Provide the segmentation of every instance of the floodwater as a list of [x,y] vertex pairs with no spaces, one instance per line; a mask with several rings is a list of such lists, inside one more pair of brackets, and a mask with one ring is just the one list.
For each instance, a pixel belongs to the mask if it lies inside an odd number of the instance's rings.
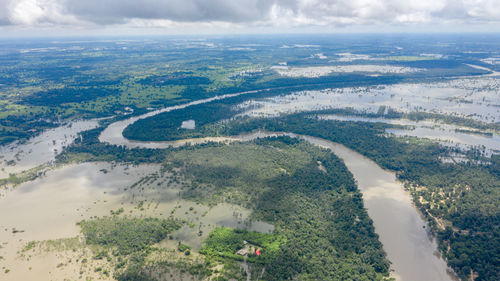
[[324,66],[295,67],[291,67],[281,65],[270,67],[274,70],[281,76],[290,77],[302,77],[315,78],[328,75],[332,73],[353,73],[357,72],[364,73],[374,73],[378,74],[397,73],[399,74],[406,73],[423,71],[424,69],[397,66],[385,65],[346,65]]
[[[176,217],[187,219],[193,227],[185,226],[174,234],[175,238],[184,241],[197,250],[210,230],[219,225],[234,227],[243,226],[262,232],[272,231],[273,226],[262,222],[248,222],[250,211],[234,205],[224,204],[211,208],[179,199],[180,186],[175,186],[146,189],[124,190],[140,178],[158,171],[159,167],[147,165],[137,167],[117,166],[107,163],[88,163],[69,166],[48,172],[46,176],[20,186],[1,199],[0,210],[0,253],[2,266],[11,270],[9,274],[2,274],[2,280],[60,280],[74,277],[75,272],[60,275],[54,267],[58,257],[41,260],[31,256],[31,262],[17,258],[17,252],[27,241],[71,237],[78,234],[77,221],[95,216],[108,215],[110,210],[124,207],[126,214],[165,217],[173,210]],[[259,137],[287,135],[304,139],[314,144],[328,148],[343,160],[357,181],[366,207],[394,270],[393,275],[397,280],[453,280],[452,275],[448,274],[446,264],[438,255],[436,244],[425,230],[425,221],[414,206],[410,197],[392,173],[384,170],[370,160],[344,146],[308,136],[299,136],[289,133],[275,133],[257,132],[239,136],[182,140],[173,142],[143,142],[126,140],[122,134],[123,130],[135,121],[161,113],[248,93],[244,92],[210,98],[154,111],[111,124],[99,136],[100,141],[128,147],[161,148],[214,141],[226,142],[251,140]],[[456,80],[431,84],[409,84],[364,88],[351,88],[301,92],[286,96],[244,103],[240,106],[248,109],[246,115],[269,116],[285,113],[331,108],[351,107],[362,111],[375,112],[383,105],[406,112],[417,110],[430,112],[458,114],[487,122],[498,122],[500,118],[498,99],[499,81],[489,77]],[[24,144],[14,144],[0,148],[2,158],[0,178],[51,161],[60,150],[74,140],[76,133],[97,126],[96,121],[82,121],[48,131]],[[498,149],[499,137],[495,135],[488,137],[457,132],[443,125],[413,124],[401,121],[416,128],[412,130],[393,130],[389,132],[398,135],[412,135],[437,139],[447,142],[482,145],[489,149]],[[148,202],[145,210],[139,210],[136,205],[141,201]],[[382,122],[387,120],[356,120],[370,122]]]
[[[426,224],[424,219],[412,203],[412,198],[404,189],[401,183],[396,180],[395,174],[384,170],[375,163],[360,154],[341,145],[324,140],[307,136],[302,136],[289,133],[269,133],[260,131],[240,136],[193,139],[174,142],[162,142],[156,143],[157,147],[166,147],[171,145],[192,144],[213,141],[227,142],[236,141],[247,141],[261,137],[286,135],[303,139],[315,145],[328,148],[342,159],[355,178],[364,197],[364,203],[370,217],[374,220],[375,230],[378,234],[394,270],[392,275],[396,280],[411,281],[430,280],[441,281],[453,281],[453,274],[448,273],[448,268],[445,261],[439,257],[437,250],[437,244],[427,232],[425,228]],[[113,136],[107,135],[114,143],[131,147],[141,147],[141,142],[137,141],[132,143],[124,138],[120,132]],[[144,147],[151,147],[154,142],[144,142]],[[101,137],[101,141],[106,139]]]
[[363,112],[376,113],[382,105],[404,113],[419,111],[431,113],[445,114],[473,119],[490,123],[500,122],[500,79],[493,77],[481,77],[457,79],[436,83],[402,84],[367,87],[345,88],[295,92],[291,94],[257,100],[252,100],[242,103],[239,107],[246,111],[241,115],[258,116],[275,116],[283,114],[315,110],[338,108],[351,108]]
[[[409,120],[403,119],[373,118],[353,116],[329,115],[318,115],[318,118],[326,120],[348,121],[361,122],[372,122],[392,124],[406,126],[410,128],[400,129],[387,129],[386,131],[397,136],[413,136],[421,138],[425,138],[435,140],[441,144],[446,146],[464,148],[462,149],[478,148],[484,151],[484,155],[488,157],[494,154],[500,153],[500,136],[495,133],[488,135],[478,133],[474,133],[475,130],[469,128],[439,123],[429,120],[421,121],[417,122]],[[456,130],[466,130],[471,132],[458,131]]]
[[[8,192],[0,199],[0,260],[2,268],[0,280],[60,280],[73,279],[80,274],[81,267],[69,265],[75,258],[72,254],[48,253],[23,259],[19,257],[18,252],[29,241],[75,237],[79,232],[76,222],[96,216],[110,215],[110,210],[124,209],[127,214],[161,217],[168,217],[171,211],[176,210],[174,216],[187,220],[196,227],[184,227],[174,235],[176,239],[181,239],[196,250],[212,229],[217,226],[240,227],[263,232],[270,232],[275,228],[268,223],[249,220],[250,210],[230,204],[221,204],[211,208],[180,199],[180,186],[165,188],[157,184],[157,190],[146,189],[124,190],[142,177],[155,173],[160,168],[146,165],[135,167],[124,166],[107,163],[87,163],[85,164],[71,165],[58,169],[48,171],[45,176],[23,184]],[[18,173],[51,162],[62,149],[73,142],[79,132],[97,127],[97,120],[76,122],[46,131],[24,143],[14,143],[0,148],[0,178],[8,177],[10,173]],[[255,92],[251,91],[214,97],[147,113],[143,115],[112,124],[104,134],[110,132],[121,132],[127,125],[136,121],[159,113],[217,100]],[[141,200],[149,202],[148,207],[138,213],[137,205]],[[65,267],[58,268],[64,255],[67,260]]]
[[[5,268],[0,272],[0,280],[73,280],[80,275],[80,264],[73,262],[82,255],[77,252],[44,252],[25,258],[19,257],[19,251],[30,241],[40,241],[76,237],[81,229],[75,224],[79,221],[95,217],[109,216],[111,210],[124,209],[124,215],[136,217],[155,217],[166,218],[170,216],[187,220],[191,226],[185,226],[173,234],[175,239],[170,242],[175,246],[178,239],[195,249],[199,249],[211,230],[218,226],[241,228],[268,233],[273,231],[274,227],[268,223],[249,220],[251,210],[231,204],[221,204],[211,207],[180,199],[181,184],[169,182],[170,174],[160,174],[160,165],[119,165],[108,163],[85,163],[72,165],[49,171],[46,175],[33,181],[22,184],[0,199],[0,265]],[[152,179],[144,183],[134,184],[144,177]],[[64,267],[57,266],[64,262]],[[4,269],[11,270],[4,274]]]
[[496,134],[492,134],[491,136],[487,136],[478,134],[458,132],[449,128],[451,126],[443,126],[439,128],[417,127],[413,129],[388,129],[387,132],[398,136],[415,136],[421,138],[425,138],[439,141],[440,144],[447,146],[456,147],[466,149],[473,148],[478,148],[484,151],[483,154],[488,157],[494,154],[500,154],[500,136]]
[[[436,83],[412,84],[400,84],[384,86],[331,89],[316,91],[303,91],[280,96],[244,102],[237,106],[244,111],[241,115],[259,117],[271,117],[286,114],[316,110],[349,108],[366,113],[375,113],[384,107],[386,112],[388,108],[403,112],[423,112],[445,114],[460,117],[469,118],[489,123],[500,122],[500,80],[490,76],[497,73],[480,76],[457,79]],[[407,120],[399,120],[379,118],[368,118],[348,116],[344,117],[333,115],[321,118],[344,121],[379,122],[409,126],[413,129],[392,129],[387,132],[399,136],[413,136],[435,140],[444,145],[466,149],[473,147],[484,150],[484,155],[498,154],[500,149],[500,136],[496,134],[490,136],[460,131],[455,130],[460,129],[473,130],[473,129],[427,121],[414,122]]]
[[10,173],[16,173],[30,169],[42,164],[52,161],[58,153],[62,151],[63,147],[71,144],[77,136],[78,133],[87,130],[92,129],[98,126],[97,120],[89,120],[87,121],[78,121],[59,127],[45,131],[39,135],[30,139],[25,143],[20,144],[16,142],[5,146],[0,146],[0,179],[8,177]]
[[[23,259],[18,256],[18,252],[29,241],[75,237],[79,233],[79,229],[75,222],[95,216],[109,215],[109,210],[121,207],[122,199],[120,195],[120,189],[134,182],[139,178],[157,168],[150,166],[131,168],[124,166],[113,167],[110,163],[87,163],[78,165],[71,165],[58,170],[49,171],[45,177],[38,178],[34,181],[25,183],[8,193],[0,201],[0,240],[2,247],[0,246],[1,266],[11,271],[4,274],[4,269],[0,273],[0,280],[74,280],[79,274],[79,267],[74,263],[70,266],[64,268],[56,268],[62,261],[58,254],[52,253],[44,253],[39,256]],[[14,234],[14,230],[21,231]],[[69,258],[75,260],[74,256]]]

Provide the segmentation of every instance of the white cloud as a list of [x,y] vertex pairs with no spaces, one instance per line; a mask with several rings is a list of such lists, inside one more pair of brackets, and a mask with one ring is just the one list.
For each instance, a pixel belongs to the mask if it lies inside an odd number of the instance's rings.
[[91,26],[122,26],[143,28],[154,27],[171,27],[178,28],[184,26],[192,27],[196,25],[229,28],[233,26],[260,27],[275,27],[290,28],[308,26],[396,25],[456,23],[462,25],[470,23],[500,23],[500,0],[162,0],[8,0],[0,0],[0,25],[7,25],[33,27],[46,26],[76,26],[85,28]]
[[37,23],[40,19],[44,17],[48,14],[48,10],[50,6],[45,3],[40,3],[40,1],[34,0],[25,0],[18,2],[12,2],[8,8],[9,12],[9,18],[13,24],[18,24],[31,25]]
[[69,14],[65,13],[65,8],[60,0],[19,0],[17,1],[4,1],[6,14],[10,24],[27,26],[40,25],[67,25],[82,24],[82,22],[78,21],[76,15]]

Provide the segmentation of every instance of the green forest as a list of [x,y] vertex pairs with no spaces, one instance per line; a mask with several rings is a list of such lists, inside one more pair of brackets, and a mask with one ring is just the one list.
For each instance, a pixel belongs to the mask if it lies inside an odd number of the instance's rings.
[[[251,144],[218,145],[201,148],[186,148],[167,157],[173,167],[181,167],[193,181],[191,188],[185,191],[183,197],[193,199],[199,198],[204,202],[232,202],[245,205],[253,210],[253,218],[271,223],[275,226],[274,234],[283,237],[279,251],[273,252],[271,256],[265,257],[267,266],[264,277],[267,280],[287,280],[293,278],[304,280],[333,280],[338,279],[367,280],[380,280],[389,273],[389,266],[371,221],[363,207],[361,195],[357,189],[351,174],[340,160],[332,154],[303,142],[288,138],[258,140]],[[327,170],[327,174],[318,168],[318,160]],[[210,252],[210,238],[205,252]]]
[[[443,163],[439,157],[453,153],[454,149],[443,147],[434,142],[409,137],[401,138],[385,136],[385,130],[393,125],[378,123],[346,122],[319,120],[311,117],[311,112],[268,119],[237,119],[230,122],[216,123],[206,125],[189,132],[179,132],[173,136],[180,138],[187,134],[191,135],[195,132],[201,135],[236,135],[258,130],[281,132],[290,132],[317,137],[343,144],[373,160],[385,169],[395,171],[399,179],[406,183],[406,187],[412,194],[415,203],[426,217],[433,232],[438,237],[441,251],[449,264],[461,278],[467,278],[472,271],[478,274],[477,280],[496,280],[500,273],[500,256],[497,250],[500,246],[500,210],[497,203],[500,202],[500,183],[498,157],[485,158],[472,151],[467,154],[471,161],[464,163]],[[143,126],[153,126],[149,139],[157,140],[162,138],[163,134],[155,135],[155,126],[163,127],[160,117],[151,119],[149,124],[141,122],[142,130],[149,131]],[[143,139],[143,135],[134,136],[130,128],[127,137]],[[478,160],[488,161],[487,165],[470,164]]]
[[[302,280],[388,280],[390,264],[375,233],[372,221],[363,206],[362,196],[358,190],[351,174],[340,159],[328,151],[289,137],[279,137],[232,144],[209,144],[153,151],[164,156],[156,158],[158,163],[162,163],[166,171],[175,171],[181,181],[189,183],[182,189],[182,198],[210,206],[224,202],[240,205],[252,210],[251,220],[268,222],[274,226],[272,233],[251,232],[244,229],[216,228],[210,233],[199,252],[204,259],[179,262],[159,262],[151,259],[152,254],[164,251],[156,245],[181,226],[183,221],[147,218],[135,219],[124,217],[117,212],[114,216],[83,221],[79,223],[88,244],[104,246],[107,250],[100,255],[116,263],[115,277],[119,280],[152,280],[174,268],[181,269],[197,278],[216,277],[220,280],[246,280],[247,273],[239,265],[243,261],[247,264],[253,280],[263,271],[263,280],[289,280],[295,278]],[[79,161],[82,153],[80,145],[76,144],[62,156],[64,161]],[[251,254],[246,260],[235,252],[244,247],[244,241],[261,250],[261,255]],[[189,258],[196,252],[180,241],[177,249]],[[109,155],[107,161],[129,161],[133,159],[114,153],[114,159]],[[106,155],[105,151],[113,147],[100,147],[99,155]],[[101,159],[91,157],[89,153],[85,161]]]

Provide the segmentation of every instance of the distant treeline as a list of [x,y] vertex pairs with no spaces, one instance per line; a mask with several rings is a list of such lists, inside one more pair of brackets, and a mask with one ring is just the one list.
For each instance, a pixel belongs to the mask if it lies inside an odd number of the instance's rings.
[[34,94],[27,96],[23,97],[21,101],[22,103],[30,105],[49,106],[55,106],[60,105],[66,103],[77,103],[94,100],[100,97],[104,97],[112,95],[117,95],[121,92],[117,89],[112,88],[96,87],[79,87],[75,88],[71,87],[64,87],[64,88],[38,92]]
[[149,76],[143,79],[138,80],[138,83],[148,85],[190,85],[209,84],[213,82],[209,78],[205,77],[197,76],[193,76],[191,72],[177,72],[168,75],[158,76]]

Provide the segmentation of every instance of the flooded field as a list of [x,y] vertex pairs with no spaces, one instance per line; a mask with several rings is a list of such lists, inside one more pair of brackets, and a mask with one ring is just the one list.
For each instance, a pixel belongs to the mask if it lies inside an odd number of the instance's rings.
[[[74,252],[69,251],[41,252],[35,255],[25,256],[21,250],[31,241],[40,241],[76,237],[79,233],[79,227],[75,224],[81,220],[109,215],[112,210],[124,209],[124,214],[135,217],[169,217],[172,213],[174,217],[186,220],[195,227],[186,226],[173,233],[175,241],[181,240],[195,249],[199,249],[203,240],[215,226],[239,227],[268,233],[273,230],[273,226],[263,222],[247,220],[251,211],[241,207],[229,204],[220,204],[212,208],[179,198],[181,185],[168,181],[171,175],[160,173],[160,165],[115,165],[107,163],[86,163],[84,164],[72,165],[48,172],[46,176],[21,185],[1,199],[0,210],[0,256],[2,256],[2,266],[9,270],[8,274],[2,275],[1,280],[56,280],[73,279],[80,274],[81,266],[73,261],[82,257],[82,248]],[[144,178],[149,179],[141,184],[133,184]],[[58,264],[67,264],[64,267]]]
[[351,108],[363,112],[376,113],[382,105],[405,113],[417,111],[444,114],[454,116],[465,117],[490,123],[500,122],[500,80],[490,77],[482,77],[474,78],[450,80],[445,82],[422,84],[399,84],[386,86],[330,89],[315,91],[306,91],[260,100],[254,100],[243,103],[239,107],[247,111],[242,115],[257,116],[275,116],[281,114],[305,111],[338,108]]
[[483,154],[488,157],[494,154],[500,153],[500,136],[494,133],[486,134],[480,132],[469,128],[439,123],[428,120],[416,122],[414,121],[403,119],[373,118],[351,116],[331,115],[319,115],[318,118],[328,120],[363,122],[377,122],[397,125],[408,126],[408,129],[388,129],[387,132],[398,136],[413,136],[421,138],[425,138],[439,141],[439,143],[446,146],[463,148],[464,149],[477,148],[483,151]]
[[412,136],[436,140],[441,144],[446,146],[455,147],[467,150],[471,148],[478,148],[487,158],[493,154],[500,154],[500,136],[496,134],[486,135],[472,133],[466,133],[458,131],[452,126],[440,125],[436,127],[417,127],[410,129],[388,129],[387,132],[398,136]]
[[[259,20],[260,13],[213,13],[215,7],[183,16],[170,8],[170,17],[188,19],[180,23],[195,31],[199,21],[208,31],[213,23],[225,28],[264,29],[267,23],[275,22],[286,34],[275,32],[265,35],[246,34],[159,36],[158,30],[176,29],[175,20],[148,17],[138,9],[131,12],[139,17],[123,17],[127,24],[145,26],[152,32],[129,31],[139,36],[108,36],[97,29],[107,24],[118,31],[124,7],[113,9],[115,16],[103,17],[101,6],[96,17],[76,6],[69,12],[53,5],[53,1],[35,1],[43,13],[23,13],[31,8],[9,1],[7,14],[0,11],[13,33],[0,42],[0,140],[23,140],[0,147],[0,281],[35,280],[110,280],[129,269],[156,274],[154,268],[141,262],[162,262],[169,275],[150,276],[162,280],[194,280],[203,275],[191,275],[192,270],[208,270],[215,279],[225,273],[222,264],[210,268],[211,255],[199,251],[210,232],[217,226],[248,229],[266,233],[274,232],[275,226],[255,218],[267,218],[280,229],[268,237],[276,239],[272,249],[285,249],[273,264],[264,249],[265,269],[250,266],[248,251],[239,271],[243,280],[277,271],[275,276],[303,279],[328,280],[334,274],[348,280],[375,279],[374,275],[387,273],[387,260],[391,260],[391,275],[396,281],[455,280],[440,252],[463,280],[497,280],[500,270],[496,262],[498,199],[497,163],[500,150],[500,37],[475,31],[495,20],[476,3],[442,14],[451,4],[423,16],[399,4],[394,18],[388,14],[395,1],[377,1],[349,19],[341,8],[332,1],[302,1],[301,7],[289,4],[257,5],[272,18]],[[383,34],[294,34],[293,30],[315,31],[329,22],[347,23],[349,31],[379,21],[385,28],[403,30],[406,21],[418,29],[418,20],[442,22],[460,20],[460,15],[468,15],[461,25],[472,32],[401,34],[388,31]],[[368,218],[361,206],[348,172],[331,154],[288,139],[239,143],[272,136],[288,136],[327,149],[342,159],[356,181]],[[121,241],[107,242],[85,241],[78,221],[93,220],[87,224],[112,229],[112,234],[96,235]],[[129,252],[118,253],[121,242],[131,247],[137,240],[145,240],[152,255],[133,263]],[[14,29],[35,30],[40,26],[69,36],[38,38],[18,38]],[[177,224],[172,228],[158,230],[153,223],[144,235],[132,224],[146,221]],[[89,24],[89,34],[71,38],[71,29]],[[153,140],[174,139],[178,141],[133,141],[122,136],[125,129],[139,120],[145,121],[125,132],[128,138]],[[294,129],[341,142],[347,146],[310,136],[293,134]],[[244,116],[270,118],[282,116],[273,120],[231,120]],[[126,151],[125,147],[162,149],[176,146],[180,149]],[[55,126],[26,141],[22,136]],[[78,134],[97,127],[100,133],[97,142],[95,133]],[[440,251],[428,227],[440,238]],[[416,122],[395,117],[430,118]],[[161,232],[157,239],[147,241],[153,231]],[[302,14],[315,10],[316,17],[304,18]],[[56,28],[69,22],[67,33]],[[103,116],[109,121],[104,129],[99,122]],[[311,196],[320,187],[330,191]],[[275,235],[290,235],[285,243]],[[388,257],[379,256],[381,243]],[[131,224],[113,224],[121,218]],[[119,236],[134,233],[129,241]],[[374,125],[369,122],[387,123],[395,126]],[[110,162],[79,163],[99,159]],[[237,254],[239,247],[225,253]],[[438,149],[437,143],[452,149]],[[165,112],[173,113],[145,119]],[[395,169],[396,174],[380,167]],[[242,206],[221,202],[239,202]],[[330,194],[337,187],[340,194]]]
[[[367,113],[376,113],[382,108],[390,108],[404,113],[417,112],[437,113],[473,119],[489,123],[500,122],[500,83],[498,79],[487,77],[451,80],[446,82],[423,84],[401,84],[386,86],[352,88],[330,89],[318,91],[304,91],[276,97],[259,100],[251,100],[238,105],[245,112],[239,115],[262,117],[270,117],[293,113],[327,109],[339,109],[348,108]],[[428,121],[413,122],[408,120],[380,118],[365,118],[350,116],[329,115],[320,118],[342,121],[377,122],[407,126],[409,129],[392,129],[387,132],[399,136],[413,136],[435,140],[444,145],[463,149],[478,148],[487,156],[500,153],[500,136],[495,133],[481,133],[474,129]]]
[[14,143],[4,146],[0,146],[0,179],[8,177],[10,173],[16,173],[27,170],[48,162],[54,160],[55,156],[62,151],[63,147],[71,144],[80,132],[94,128],[98,126],[97,121],[77,121],[54,129],[48,130],[24,143]]
[[[86,163],[59,168],[32,182],[24,183],[4,196],[0,205],[0,254],[3,258],[3,266],[10,271],[5,280],[60,280],[74,277],[82,269],[77,265],[69,265],[75,258],[74,254],[41,253],[35,256],[24,257],[19,252],[29,241],[76,237],[80,231],[75,222],[97,216],[109,215],[111,210],[123,208],[126,215],[140,216],[167,217],[171,214],[190,222],[172,235],[176,240],[181,240],[197,250],[214,226],[242,227],[263,232],[272,232],[273,226],[263,222],[252,222],[248,219],[251,211],[234,205],[220,204],[212,208],[179,198],[182,185],[169,182],[170,175],[160,171],[160,167],[155,165],[127,166],[99,163]],[[367,158],[341,145],[315,138],[287,133],[257,132],[240,136],[188,139],[171,142],[150,142],[130,141],[121,135],[124,129],[138,120],[161,113],[248,93],[244,92],[206,99],[154,111],[111,124],[99,136],[99,141],[131,148],[162,148],[215,141],[220,142],[247,141],[262,137],[284,135],[301,138],[313,144],[328,148],[343,160],[357,181],[366,207],[394,270],[393,276],[398,280],[453,280],[444,260],[439,257],[436,244],[426,231],[425,221],[413,205],[411,199],[393,173],[384,170]],[[489,77],[482,77],[427,84],[404,84],[363,88],[349,88],[299,92],[269,99],[248,101],[239,106],[246,111],[243,115],[268,117],[288,113],[324,109],[349,107],[364,112],[376,112],[383,106],[405,112],[419,111],[450,114],[491,123],[500,121],[499,80]],[[96,121],[82,121],[48,131],[24,144],[14,144],[0,148],[2,157],[0,178],[52,161],[55,155],[74,140],[78,132],[96,127]],[[499,151],[500,137],[495,134],[487,135],[462,132],[463,128],[426,121],[418,122],[403,120],[326,115],[319,118],[345,121],[382,122],[407,126],[411,128],[387,130],[392,134],[400,136],[414,136],[434,139],[445,145],[483,147],[486,156]],[[140,178],[152,177],[144,183],[134,185]],[[67,266],[57,267],[63,260]]]
[[114,209],[122,205],[123,199],[120,195],[124,187],[129,185],[158,167],[149,166],[130,168],[123,166],[114,167],[109,164],[101,163],[99,164],[85,164],[69,166],[58,170],[50,171],[47,176],[22,185],[7,194],[2,200],[0,206],[0,222],[1,226],[0,239],[2,246],[0,253],[4,258],[1,265],[10,270],[9,274],[3,275],[1,280],[62,280],[66,278],[73,278],[78,275],[73,272],[79,268],[68,267],[64,270],[59,270],[55,267],[65,260],[53,253],[43,253],[38,257],[28,259],[19,257],[20,250],[30,241],[75,237],[79,232],[79,228],[75,222],[95,216],[109,215],[109,210]]
[[[286,77],[295,77],[293,78],[302,77],[315,78],[328,75],[332,73],[351,73],[358,72],[362,73],[379,74],[400,74],[414,72],[423,71],[423,69],[415,68],[394,66],[388,65],[348,65],[326,66],[304,67],[288,67],[283,65],[271,67],[280,75]],[[320,56],[326,58],[321,53]],[[318,54],[314,55],[317,56]]]

